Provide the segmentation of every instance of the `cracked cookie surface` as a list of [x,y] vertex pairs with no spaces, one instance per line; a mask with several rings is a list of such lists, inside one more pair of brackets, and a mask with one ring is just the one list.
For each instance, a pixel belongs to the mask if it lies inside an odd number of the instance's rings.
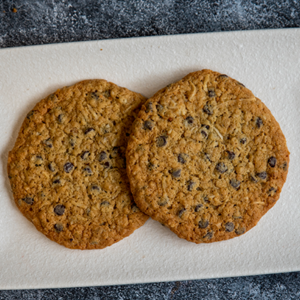
[[54,241],[69,248],[78,249],[99,249],[107,247],[129,235],[145,223],[148,217],[137,208],[133,200],[126,171],[125,151],[132,123],[142,103],[146,100],[143,96],[104,80],[86,80],[69,87],[60,89],[38,103],[25,119],[14,147],[9,153],[8,164],[8,173],[15,201],[18,208],[35,226],[38,230]]
[[289,160],[289,154],[284,136],[279,125],[267,107],[239,82],[223,74],[207,70],[202,70],[188,75],[178,82],[170,85],[158,92],[144,104],[133,126],[126,153],[127,161],[127,171],[135,201],[141,210],[156,220],[164,224],[180,237],[196,243],[221,241],[241,235],[256,225],[259,220],[277,201],[287,175]]

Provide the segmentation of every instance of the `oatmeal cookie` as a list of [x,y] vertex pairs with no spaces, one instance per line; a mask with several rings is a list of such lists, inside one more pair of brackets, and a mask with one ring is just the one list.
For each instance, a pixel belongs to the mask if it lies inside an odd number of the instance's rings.
[[14,147],[9,153],[8,164],[8,173],[14,198],[17,206],[24,216],[32,222],[38,230],[54,241],[69,248],[76,249],[99,249],[107,247],[129,235],[136,229],[144,224],[148,217],[139,210],[133,200],[126,171],[125,152],[132,122],[142,103],[146,100],[143,96],[104,80],[86,80],[69,87],[62,88],[41,101],[28,114],[22,126]]
[[180,237],[196,243],[209,243],[237,237],[254,227],[262,216],[275,204],[278,199],[287,175],[289,160],[289,153],[284,136],[279,125],[267,107],[242,84],[226,75],[208,70],[202,70],[188,75],[178,82],[170,85],[158,92],[144,104],[133,126],[127,149],[127,171],[134,199],[140,209],[154,219],[164,224]]

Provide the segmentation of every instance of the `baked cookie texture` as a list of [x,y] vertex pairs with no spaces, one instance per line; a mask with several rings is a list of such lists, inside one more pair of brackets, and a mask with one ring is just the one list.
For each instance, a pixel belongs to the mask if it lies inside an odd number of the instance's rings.
[[142,103],[146,100],[143,96],[104,80],[86,80],[69,87],[60,89],[38,103],[28,115],[23,123],[14,147],[9,153],[8,162],[8,173],[14,198],[17,206],[24,216],[32,222],[38,230],[54,241],[69,248],[76,249],[100,249],[112,245],[130,234],[145,223],[148,217],[138,209],[133,200],[126,171],[125,151],[132,123]]
[[126,153],[127,161],[127,170],[133,195],[136,203],[142,211],[168,227],[181,238],[197,243],[209,243],[237,237],[255,226],[259,220],[277,201],[287,176],[289,161],[289,153],[284,136],[279,125],[267,107],[242,84],[226,75],[208,70],[202,70],[188,75],[178,82],[171,84],[158,92],[143,105],[138,117],[134,122]]

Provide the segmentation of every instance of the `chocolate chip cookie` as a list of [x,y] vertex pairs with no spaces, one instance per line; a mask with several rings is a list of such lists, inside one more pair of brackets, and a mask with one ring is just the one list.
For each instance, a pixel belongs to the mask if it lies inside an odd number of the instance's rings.
[[148,217],[139,210],[133,200],[126,171],[125,151],[132,123],[142,103],[146,100],[143,96],[104,80],[88,80],[77,83],[73,86],[60,89],[37,104],[25,119],[14,147],[9,154],[8,163],[8,173],[14,198],[17,206],[20,210],[35,226],[38,230],[54,241],[69,248],[78,249],[100,249],[111,245],[129,235],[136,229],[143,225]]
[[259,220],[277,201],[287,176],[289,156],[285,138],[277,122],[267,107],[241,83],[223,74],[207,70],[202,70],[188,75],[178,82],[170,85],[158,92],[144,104],[133,126],[127,149],[127,171],[135,201],[140,209],[154,219],[164,224],[180,237],[196,243],[209,243],[233,238],[241,235],[256,225]]

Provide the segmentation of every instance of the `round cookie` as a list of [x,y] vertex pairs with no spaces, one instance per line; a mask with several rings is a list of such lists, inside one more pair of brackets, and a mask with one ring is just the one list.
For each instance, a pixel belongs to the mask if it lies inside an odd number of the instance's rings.
[[54,241],[69,248],[76,249],[100,249],[112,245],[130,234],[145,223],[148,217],[139,210],[134,203],[130,189],[126,169],[125,153],[131,126],[141,104],[146,100],[143,96],[104,80],[86,80],[69,87],[60,89],[38,103],[28,115],[23,123],[14,147],[8,156],[8,173],[15,201],[18,208],[35,226],[38,230]]
[[202,70],[188,75],[178,82],[170,85],[158,92],[144,104],[133,126],[126,153],[127,161],[127,171],[133,196],[139,208],[154,219],[164,224],[180,237],[196,243],[221,241],[241,235],[256,225],[259,220],[277,201],[286,178],[289,161],[289,154],[284,136],[279,125],[266,106],[239,82],[224,75],[208,70]]

